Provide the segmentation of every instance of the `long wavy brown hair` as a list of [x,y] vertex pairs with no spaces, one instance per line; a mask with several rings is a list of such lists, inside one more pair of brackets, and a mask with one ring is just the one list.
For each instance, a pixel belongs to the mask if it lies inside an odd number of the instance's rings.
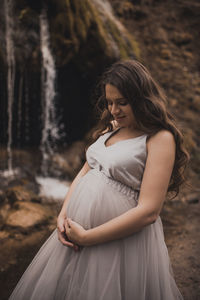
[[173,192],[174,198],[179,192],[179,187],[185,180],[184,175],[189,156],[184,146],[183,136],[177,126],[173,116],[171,114],[167,109],[166,105],[167,101],[165,93],[152,77],[148,70],[140,62],[133,60],[127,60],[123,61],[119,61],[113,64],[103,75],[96,89],[100,92],[96,105],[96,107],[99,117],[99,121],[92,134],[93,140],[95,140],[106,131],[113,131],[113,118],[108,109],[105,92],[105,88],[106,84],[110,84],[116,87],[130,104],[132,108],[137,124],[137,128],[151,136],[155,134],[162,129],[169,130],[174,136],[176,147],[175,161],[168,189],[168,192]]

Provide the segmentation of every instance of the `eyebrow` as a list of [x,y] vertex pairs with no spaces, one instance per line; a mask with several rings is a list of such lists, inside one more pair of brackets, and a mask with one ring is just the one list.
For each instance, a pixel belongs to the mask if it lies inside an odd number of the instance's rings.
[[[125,99],[126,98],[123,97],[115,99],[116,101],[125,100]],[[114,100],[110,99],[106,98],[107,101],[112,101]]]

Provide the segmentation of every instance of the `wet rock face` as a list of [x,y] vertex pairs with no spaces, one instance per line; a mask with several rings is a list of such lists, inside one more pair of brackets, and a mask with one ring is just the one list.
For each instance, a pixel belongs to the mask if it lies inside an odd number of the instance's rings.
[[26,230],[28,227],[32,227],[45,222],[50,216],[50,211],[48,208],[36,203],[26,202],[16,202],[15,205],[16,210],[10,212],[6,220],[5,225],[9,226],[25,228]]
[[31,191],[26,189],[22,186],[18,185],[20,186],[15,186],[11,188],[8,188],[5,192],[5,196],[9,203],[12,204],[18,201],[27,201],[40,202],[40,200],[36,194],[35,194]]
[[0,228],[4,228],[8,233],[11,230],[16,229],[23,232],[34,228],[34,227],[48,222],[52,215],[52,211],[50,207],[41,201],[43,200],[39,195],[34,193],[33,189],[28,188],[27,189],[25,185],[21,184],[7,188],[6,190],[1,192],[0,197],[1,201],[0,206]]
[[52,158],[51,166],[49,171],[52,176],[58,175],[56,176],[61,178],[59,179],[68,178],[68,180],[73,180],[74,178],[78,173],[85,162],[86,157],[85,156],[86,143],[83,141],[79,141],[75,142],[65,151],[61,154],[55,154]]

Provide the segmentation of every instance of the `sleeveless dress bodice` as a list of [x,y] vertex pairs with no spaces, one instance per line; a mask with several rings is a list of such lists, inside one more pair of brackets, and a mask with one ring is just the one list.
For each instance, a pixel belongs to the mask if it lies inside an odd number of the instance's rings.
[[140,190],[140,187],[144,170],[146,159],[147,154],[146,147],[146,139],[147,135],[145,134],[137,137],[119,141],[112,145],[106,147],[106,142],[118,129],[117,130],[106,133],[98,138],[96,142],[91,145],[88,149],[86,153],[87,162],[91,168],[97,170],[101,172],[108,177],[118,182],[120,182],[134,190]]

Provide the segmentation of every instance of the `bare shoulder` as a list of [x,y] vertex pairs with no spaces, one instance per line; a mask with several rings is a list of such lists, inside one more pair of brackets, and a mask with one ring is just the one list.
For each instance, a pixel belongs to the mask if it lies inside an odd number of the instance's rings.
[[147,140],[147,149],[148,151],[155,148],[158,150],[167,151],[167,150],[171,152],[171,151],[174,152],[176,146],[174,136],[170,131],[166,130],[161,130]]
[[160,131],[155,134],[156,135],[151,136],[148,140],[148,144],[161,143],[166,143],[175,144],[174,136],[170,131],[166,130],[160,130]]

